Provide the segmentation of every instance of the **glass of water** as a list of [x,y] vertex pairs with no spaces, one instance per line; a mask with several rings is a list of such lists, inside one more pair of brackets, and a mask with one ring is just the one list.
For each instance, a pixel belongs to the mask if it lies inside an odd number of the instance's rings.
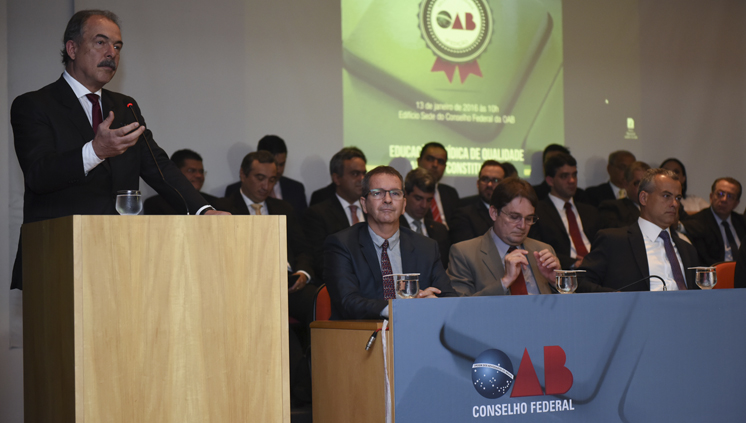
[[117,192],[116,203],[115,208],[120,215],[138,215],[142,210],[143,206],[141,198],[141,194],[139,190],[121,190]]
[[411,273],[409,274],[393,274],[394,281],[396,292],[396,298],[401,299],[406,299],[415,298],[419,291],[419,281],[420,273]]
[[712,289],[716,285],[717,281],[716,267],[694,267],[688,269],[696,271],[695,279],[695,283],[702,289]]
[[575,292],[578,286],[577,274],[585,271],[580,270],[555,270],[556,283],[558,292],[564,294],[570,294]]

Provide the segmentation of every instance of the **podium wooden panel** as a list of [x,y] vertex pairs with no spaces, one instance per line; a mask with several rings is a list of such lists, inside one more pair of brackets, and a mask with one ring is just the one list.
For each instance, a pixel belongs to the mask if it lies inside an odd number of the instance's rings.
[[286,233],[285,216],[71,216],[23,226],[24,320],[24,397],[25,422],[290,422],[289,403]]
[[[373,331],[382,328],[382,321],[318,321],[311,324],[312,367],[313,383],[313,422],[330,423],[386,423],[386,406],[383,351],[383,336],[380,332],[371,349],[366,352],[365,347]],[[388,375],[390,382],[392,405],[394,392],[393,375],[393,331],[386,332],[388,346],[387,351]]]

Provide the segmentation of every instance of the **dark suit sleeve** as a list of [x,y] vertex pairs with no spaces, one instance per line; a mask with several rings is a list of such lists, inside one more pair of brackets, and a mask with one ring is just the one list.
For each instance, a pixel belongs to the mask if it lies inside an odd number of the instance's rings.
[[328,234],[326,229],[325,220],[318,207],[311,207],[306,210],[304,218],[304,233],[309,246],[314,267],[318,276],[323,278],[324,256],[324,251],[323,246]]
[[85,177],[82,155],[82,148],[83,144],[65,151],[58,151],[55,140],[58,139],[54,122],[43,106],[39,105],[35,96],[27,94],[19,97],[14,101],[11,107],[11,121],[13,129],[15,147],[20,166],[23,172],[26,186],[34,192],[40,194],[46,194],[67,188],[83,181]]
[[440,297],[457,297],[458,293],[453,288],[450,280],[445,271],[442,263],[440,259],[439,247],[438,247],[436,242],[434,246],[434,252],[428,257],[433,257],[435,258],[430,264],[431,285],[442,292],[436,296]]
[[467,211],[468,205],[457,209],[454,213],[452,219],[449,223],[451,240],[452,244],[471,239],[483,234],[475,234],[472,228]]
[[[171,160],[166,153],[153,139],[150,130],[146,129],[144,136],[140,138],[136,145],[139,149],[140,159],[140,176],[145,182],[156,190],[176,211],[181,213],[184,208],[185,201],[191,214],[195,214],[204,206],[210,205],[200,194]],[[125,97],[131,103],[141,125],[147,126],[138,106],[134,99]],[[145,143],[144,139],[149,141],[150,147]],[[124,113],[120,109],[119,113]]]
[[339,312],[341,319],[381,319],[380,312],[388,305],[388,300],[365,298],[360,292],[360,281],[357,276],[356,270],[349,249],[335,236],[329,236],[324,244],[324,276],[333,306]]
[[[593,240],[591,251],[583,260],[579,270],[585,270],[586,272],[580,275],[579,279],[589,282],[599,285],[603,285],[608,269],[609,261],[608,254],[612,253],[612,241],[605,231],[599,231],[594,242]],[[630,266],[634,266],[634,263],[629,263]]]
[[742,242],[741,246],[739,250],[737,259],[736,260],[736,264],[734,278],[734,288],[746,288],[746,242]]
[[291,263],[295,272],[302,270],[308,273],[313,278],[316,276],[312,266],[313,260],[308,243],[307,242],[301,226],[297,219],[293,210],[292,209],[287,212],[288,242],[290,242],[289,248],[292,248],[295,263]]

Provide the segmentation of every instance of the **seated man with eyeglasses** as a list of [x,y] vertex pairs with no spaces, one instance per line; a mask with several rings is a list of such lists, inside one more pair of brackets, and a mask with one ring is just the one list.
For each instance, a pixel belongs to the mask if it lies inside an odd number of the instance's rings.
[[360,204],[367,216],[367,220],[329,236],[324,243],[324,274],[332,304],[332,319],[377,319],[388,316],[388,299],[396,298],[393,277],[387,275],[406,273],[419,273],[420,291],[416,298],[432,298],[456,295],[442,266],[437,242],[400,225],[400,220],[406,201],[403,189],[403,179],[400,173],[390,166],[380,166],[367,173],[363,180]]
[[690,218],[682,222],[685,226],[687,235],[697,250],[701,262],[709,266],[720,261],[734,261],[739,248],[746,237],[746,222],[744,216],[734,211],[739,204],[742,191],[741,183],[733,178],[723,177],[715,180],[712,186],[710,197],[711,206],[695,214]]
[[528,238],[529,229],[538,219],[535,214],[535,207],[538,201],[535,193],[529,182],[516,178],[508,178],[499,183],[491,195],[489,213],[494,225],[482,236],[455,244],[451,247],[449,268],[447,273],[455,290],[463,296],[517,295],[551,294],[555,282],[554,269],[560,269],[559,261],[550,245]]

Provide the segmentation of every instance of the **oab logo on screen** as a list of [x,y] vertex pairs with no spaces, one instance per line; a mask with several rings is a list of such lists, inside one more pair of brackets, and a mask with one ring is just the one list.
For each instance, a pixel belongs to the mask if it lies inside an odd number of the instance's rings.
[[485,0],[423,0],[420,7],[420,26],[422,34],[429,48],[440,57],[452,63],[466,63],[474,60],[482,54],[489,44],[493,29],[492,13],[489,6]]
[[[541,387],[533,364],[527,349],[525,348],[517,374],[513,371],[513,364],[505,353],[496,349],[485,350],[475,360],[471,369],[471,376],[474,388],[481,396],[490,399],[497,399],[504,395],[512,388],[510,398],[522,397],[565,394],[573,386],[573,374],[565,365],[566,361],[566,354],[560,346],[544,346],[544,373],[545,391]],[[473,417],[480,417],[565,411],[574,411],[572,400],[553,400],[543,400],[474,406],[472,411]]]

